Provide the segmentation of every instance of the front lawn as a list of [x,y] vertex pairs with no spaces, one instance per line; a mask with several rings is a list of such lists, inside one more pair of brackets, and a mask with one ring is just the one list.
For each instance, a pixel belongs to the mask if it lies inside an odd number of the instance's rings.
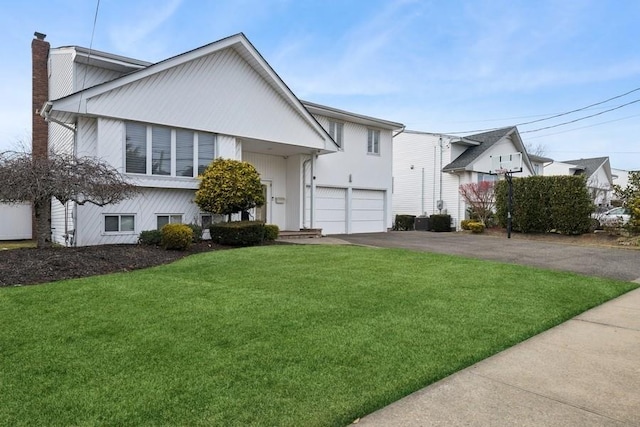
[[635,284],[456,257],[406,251],[345,246],[298,246],[278,245],[198,254],[171,264],[144,270],[35,286],[0,289],[0,425],[266,425],[344,425],[435,381],[631,289]]

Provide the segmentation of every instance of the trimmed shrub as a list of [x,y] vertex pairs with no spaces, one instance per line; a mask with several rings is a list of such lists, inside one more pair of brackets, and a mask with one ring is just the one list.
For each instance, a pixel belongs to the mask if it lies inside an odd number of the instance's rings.
[[187,224],[175,224],[167,224],[161,228],[161,244],[165,249],[176,250],[185,250],[189,248],[193,240],[193,231]]
[[430,227],[431,231],[438,232],[447,232],[451,231],[451,226],[450,228],[451,220],[451,216],[447,214],[434,214],[429,217]]
[[[543,233],[553,230],[565,234],[581,234],[589,231],[591,224],[590,214],[593,210],[593,205],[586,186],[585,176],[532,176],[523,178],[513,178],[512,230],[527,233]],[[495,191],[496,199],[496,216],[499,224],[505,228],[507,221],[508,185],[506,179],[496,183]]]
[[200,225],[193,223],[187,224],[189,228],[190,227],[193,233],[193,243],[199,243],[202,241],[203,229]]
[[477,220],[471,219],[466,219],[461,221],[461,226],[462,230],[470,230],[469,224],[478,222]]
[[209,227],[212,241],[219,244],[231,246],[250,246],[257,245],[263,242],[265,238],[265,223],[258,221],[238,221],[232,222],[213,224]]
[[471,230],[473,234],[474,233],[478,234],[484,232],[485,228],[484,224],[480,222],[475,221],[473,222],[468,223],[469,230]]
[[145,230],[140,233],[138,240],[138,244],[157,246],[161,244],[162,235],[160,230]]
[[398,231],[410,231],[414,230],[415,218],[417,217],[414,215],[396,215],[395,222],[393,230]]
[[279,234],[279,228],[277,225],[273,224],[265,224],[264,227],[265,232],[264,235],[264,240],[269,241],[273,241],[277,239]]

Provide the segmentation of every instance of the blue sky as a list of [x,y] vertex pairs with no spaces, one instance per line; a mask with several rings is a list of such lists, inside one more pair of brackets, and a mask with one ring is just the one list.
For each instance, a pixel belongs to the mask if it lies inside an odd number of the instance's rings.
[[[432,1],[404,0],[217,0],[101,0],[92,48],[154,62],[242,31],[299,98],[363,114],[404,123],[408,129],[441,133],[483,130],[527,122],[578,109],[640,88],[640,0],[436,0]],[[35,30],[46,34],[52,47],[75,45],[90,47],[96,0],[51,0],[4,3],[0,21],[3,42],[1,48],[0,150],[15,149],[19,140],[29,141],[31,74],[30,44]],[[558,160],[610,156],[613,168],[640,170],[640,100],[640,89],[627,95],[583,111],[518,127],[526,144],[544,147],[544,155]],[[595,117],[540,131],[535,130],[600,113]]]

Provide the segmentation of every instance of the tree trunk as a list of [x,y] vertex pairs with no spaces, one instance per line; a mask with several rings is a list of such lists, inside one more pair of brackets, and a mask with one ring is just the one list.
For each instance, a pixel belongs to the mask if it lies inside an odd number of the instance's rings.
[[51,201],[48,199],[34,201],[33,205],[36,222],[37,240],[37,248],[44,248],[52,246],[51,237]]

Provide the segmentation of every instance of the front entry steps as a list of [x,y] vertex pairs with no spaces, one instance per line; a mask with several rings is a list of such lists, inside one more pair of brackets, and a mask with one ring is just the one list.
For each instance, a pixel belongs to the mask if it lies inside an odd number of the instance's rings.
[[322,237],[322,229],[302,229],[297,231],[285,230],[280,231],[279,234],[278,239],[284,239],[282,240],[291,239],[314,238]]

